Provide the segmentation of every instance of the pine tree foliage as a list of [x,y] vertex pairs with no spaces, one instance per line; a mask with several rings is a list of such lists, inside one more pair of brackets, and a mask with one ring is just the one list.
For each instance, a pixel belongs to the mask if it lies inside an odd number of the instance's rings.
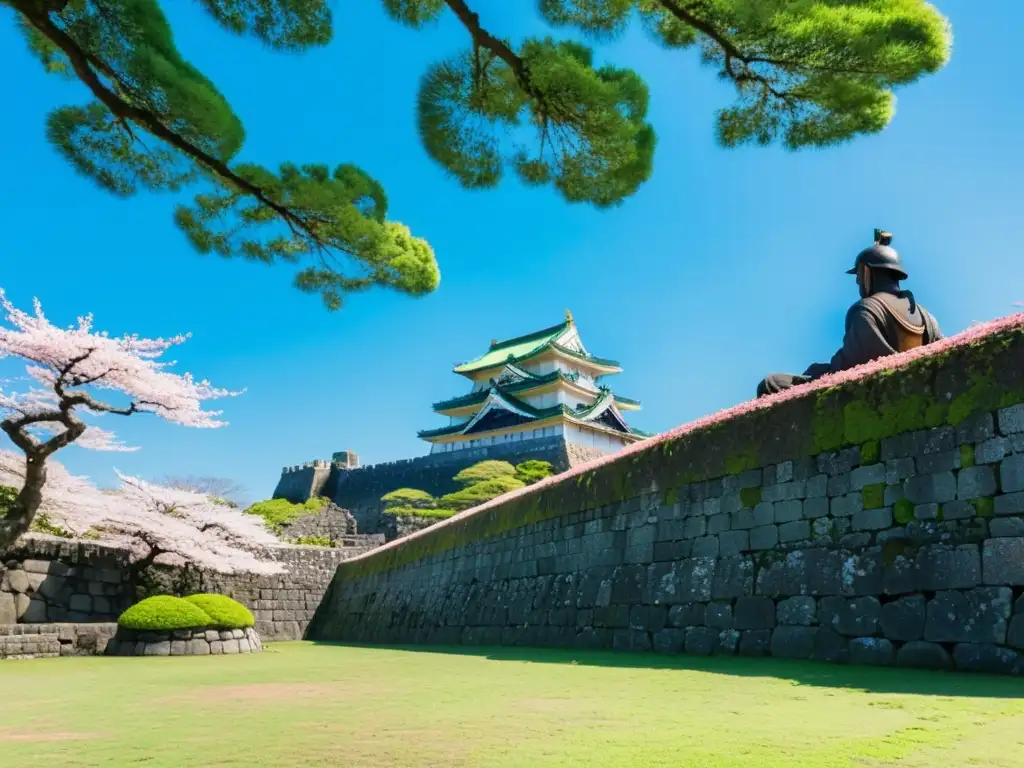
[[[952,35],[947,21],[927,0],[537,0],[541,17],[568,39],[547,37],[508,41],[486,26],[471,5],[484,0],[381,0],[385,11],[400,24],[422,29],[449,13],[468,30],[467,48],[434,64],[423,74],[416,108],[421,139],[428,154],[465,188],[494,188],[510,170],[526,184],[553,186],[565,200],[608,207],[633,194],[650,177],[656,140],[648,115],[646,84],[631,70],[595,61],[593,51],[572,36],[607,40],[638,21],[658,44],[673,49],[692,49],[735,90],[736,100],[717,113],[717,137],[724,146],[779,143],[790,149],[828,146],[885,129],[895,114],[894,90],[938,70],[949,60]],[[177,208],[176,221],[199,251],[259,261],[301,264],[297,287],[320,295],[329,308],[339,308],[346,294],[379,285],[417,296],[435,290],[440,275],[430,245],[387,217],[387,198],[377,181],[353,165],[281,163],[275,168],[237,161],[246,130],[216,86],[180,55],[158,0],[0,0],[0,6],[12,7],[30,52],[50,74],[78,80],[92,96],[92,102],[57,107],[46,122],[49,140],[75,169],[115,195],[199,187],[193,203]],[[329,43],[334,22],[328,0],[194,0],[229,33],[256,38],[273,50],[293,53]]]
[[[402,224],[387,219],[387,198],[378,182],[356,166],[280,164],[276,170],[236,160],[245,140],[245,128],[215,85],[181,56],[158,0],[0,0],[12,9],[30,50],[48,73],[77,79],[94,98],[88,103],[56,107],[48,117],[46,130],[50,142],[76,170],[116,196],[129,197],[141,191],[177,191],[188,185],[199,188],[192,205],[179,206],[174,219],[199,251],[263,262],[302,263],[295,282],[301,290],[320,295],[329,309],[340,307],[346,294],[380,285],[416,296],[435,290],[440,276],[431,247]],[[196,0],[225,30],[254,37],[276,51],[299,51],[330,42],[333,22],[327,0]]]

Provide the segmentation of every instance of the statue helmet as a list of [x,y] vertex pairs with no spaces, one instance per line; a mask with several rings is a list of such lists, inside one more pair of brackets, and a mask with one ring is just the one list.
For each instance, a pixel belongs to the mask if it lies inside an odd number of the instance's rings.
[[856,274],[861,266],[866,266],[873,269],[887,270],[893,273],[900,281],[909,278],[903,267],[901,259],[897,251],[890,245],[893,237],[892,233],[876,229],[874,233],[875,242],[872,246],[860,252],[857,256],[853,267],[846,274]]

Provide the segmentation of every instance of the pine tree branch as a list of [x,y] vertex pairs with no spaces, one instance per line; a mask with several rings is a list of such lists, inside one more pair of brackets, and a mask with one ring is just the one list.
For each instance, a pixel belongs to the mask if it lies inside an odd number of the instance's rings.
[[[126,101],[107,87],[97,75],[96,70],[104,72],[121,87],[125,86],[115,74],[111,74],[108,66],[81,48],[75,40],[52,21],[46,11],[42,11],[29,0],[11,0],[13,7],[22,14],[31,25],[65,53],[78,77],[103,104],[121,121],[132,121],[208,170],[236,189],[255,198],[258,202],[277,213],[295,235],[309,237],[321,251],[327,248],[311,224],[286,206],[275,201],[261,188],[236,174],[227,164],[192,144],[165,126],[157,116]],[[357,257],[351,250],[335,245],[339,250]]]
[[480,25],[478,14],[470,9],[464,0],[445,0],[448,7],[453,11],[460,21],[468,30],[475,44],[489,50],[496,56],[504,61],[513,71],[524,90],[533,95],[525,62],[505,43],[492,35]]

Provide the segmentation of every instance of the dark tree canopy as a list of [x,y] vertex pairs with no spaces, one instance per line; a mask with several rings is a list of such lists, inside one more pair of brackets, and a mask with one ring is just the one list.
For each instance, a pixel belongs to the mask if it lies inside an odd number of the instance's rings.
[[[736,88],[736,100],[717,114],[717,135],[723,146],[780,142],[789,149],[826,146],[882,130],[894,116],[894,90],[942,67],[950,55],[951,33],[945,19],[926,0],[537,0],[542,19],[570,39],[534,38],[511,43],[486,26],[469,4],[484,0],[381,0],[390,17],[410,27],[423,27],[450,12],[467,28],[467,49],[434,63],[423,76],[416,109],[422,142],[428,154],[466,188],[493,188],[510,168],[525,184],[550,184],[568,201],[610,206],[633,194],[651,175],[656,135],[647,120],[648,93],[644,82],[631,70],[595,63],[592,51],[571,36],[607,39],[638,18],[657,43],[670,48],[698,48],[703,61]],[[379,183],[354,164],[280,165],[275,169],[236,161],[246,130],[214,84],[180,56],[158,0],[0,0],[12,10],[31,51],[49,73],[78,80],[93,100],[53,109],[45,127],[51,144],[80,172],[114,195],[197,187],[194,202],[177,208],[174,219],[198,251],[259,261],[303,264],[295,282],[302,291],[319,294],[330,309],[339,308],[346,294],[380,285],[418,296],[436,289],[440,275],[430,245],[387,217],[387,198]],[[330,43],[333,21],[328,0],[194,0],[228,32],[255,37],[275,51],[294,52]]]

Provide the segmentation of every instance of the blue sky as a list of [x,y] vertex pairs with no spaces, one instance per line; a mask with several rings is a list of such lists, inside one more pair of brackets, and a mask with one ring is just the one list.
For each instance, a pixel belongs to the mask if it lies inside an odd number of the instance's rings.
[[[954,56],[945,71],[898,92],[897,116],[888,131],[838,148],[792,154],[776,148],[720,149],[713,140],[714,111],[730,103],[732,92],[691,54],[661,51],[637,31],[598,49],[600,59],[636,69],[651,87],[650,117],[659,135],[653,178],[627,203],[608,212],[566,204],[549,191],[520,188],[511,178],[495,191],[463,191],[425,155],[416,135],[414,105],[419,77],[428,64],[467,45],[466,33],[451,17],[429,31],[409,31],[389,21],[376,3],[348,3],[330,47],[300,56],[279,55],[223,33],[191,4],[166,2],[181,51],[220,87],[248,127],[244,157],[262,162],[355,162],[383,181],[393,215],[433,244],[443,272],[439,291],[418,301],[378,290],[355,298],[338,314],[291,287],[291,270],[197,256],[171,223],[172,198],[146,195],[126,201],[113,199],[73,173],[45,142],[42,122],[53,105],[87,100],[80,86],[44,76],[25,53],[7,13],[0,13],[0,55],[16,75],[0,81],[0,100],[13,111],[0,125],[7,183],[0,187],[4,248],[0,286],[22,307],[38,296],[49,316],[62,325],[91,310],[101,329],[155,336],[191,330],[194,338],[176,352],[179,368],[247,394],[223,402],[228,428],[190,431],[144,415],[102,422],[142,451],[116,455],[69,448],[58,455],[71,470],[108,484],[114,468],[151,479],[170,473],[232,477],[255,499],[270,496],[282,466],[352,448],[367,464],[425,453],[415,431],[442,425],[429,404],[468,389],[450,367],[483,352],[491,338],[513,336],[558,322],[570,307],[591,352],[621,360],[625,371],[610,383],[645,406],[631,421],[642,430],[661,431],[749,398],[762,374],[827,359],[841,341],[845,309],[857,297],[853,279],[843,273],[876,226],[892,229],[912,275],[908,285],[950,333],[1012,311],[1024,295],[1020,224],[1024,219],[1024,152],[1019,137],[1024,101],[1012,54],[1024,23],[1020,0],[947,0],[936,4],[954,23]],[[514,39],[544,31],[537,15],[480,2],[484,24]]]

